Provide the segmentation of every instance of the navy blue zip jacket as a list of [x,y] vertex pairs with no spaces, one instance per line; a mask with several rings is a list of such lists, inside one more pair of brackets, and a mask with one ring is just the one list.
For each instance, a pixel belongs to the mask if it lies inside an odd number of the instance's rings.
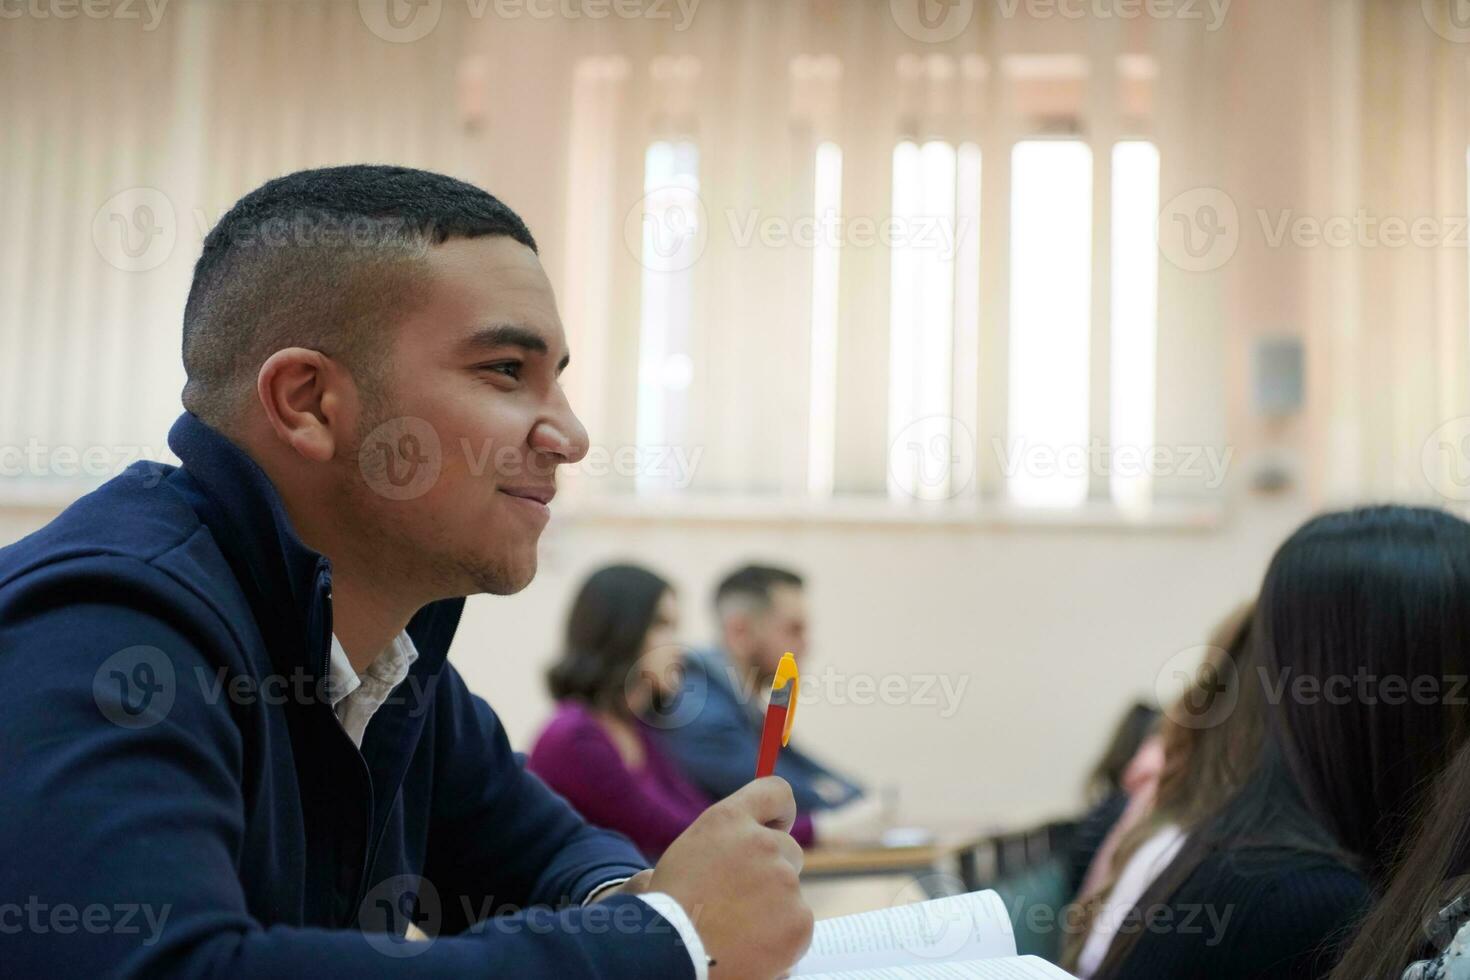
[[[182,467],[140,462],[70,507],[51,524],[0,552],[0,976],[35,977],[122,975],[212,977],[688,977],[694,970],[673,925],[632,895],[579,907],[595,886],[647,867],[627,839],[589,826],[522,766],[488,704],[472,695],[446,656],[464,600],[436,602],[420,609],[407,628],[420,654],[405,681],[371,719],[360,752],[341,728],[324,694],[332,630],[330,563],[295,536],[275,489],[253,459],[196,417],[185,413],[168,436]],[[427,944],[400,939],[409,919],[436,938]]]

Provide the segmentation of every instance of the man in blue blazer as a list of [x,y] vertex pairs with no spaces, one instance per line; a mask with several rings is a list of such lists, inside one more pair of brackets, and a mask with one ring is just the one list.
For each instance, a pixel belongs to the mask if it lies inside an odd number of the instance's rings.
[[[723,638],[720,648],[693,653],[685,660],[683,684],[676,698],[661,711],[659,741],[698,785],[716,798],[730,794],[753,775],[761,736],[765,698],[783,652],[792,652],[800,664],[806,653],[808,633],[803,579],[791,570],[762,565],[747,565],[729,574],[716,589],[715,607]],[[793,744],[781,749],[775,772],[790,783],[799,810],[813,812],[819,843],[835,826],[861,833],[881,821],[881,808],[876,800],[863,801],[863,788],[800,750]]]
[[582,458],[588,441],[558,382],[568,360],[564,332],[529,230],[502,202],[466,183],[408,168],[357,166],[302,172],[272,181],[240,200],[205,240],[184,313],[185,409],[168,438],[182,465],[139,463],[0,555],[0,973],[17,976],[364,977],[773,977],[786,971],[808,943],[813,922],[797,888],[801,852],[787,832],[796,813],[790,789],[778,778],[753,782],[706,812],[651,870],[625,838],[590,827],[521,765],[494,713],[445,659],[467,594],[516,592],[531,581],[559,466]]

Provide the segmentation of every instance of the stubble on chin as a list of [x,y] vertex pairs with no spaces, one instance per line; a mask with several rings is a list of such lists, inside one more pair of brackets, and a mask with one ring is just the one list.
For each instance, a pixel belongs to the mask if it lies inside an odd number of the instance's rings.
[[536,571],[536,557],[533,552],[529,562],[504,563],[487,561],[478,557],[460,562],[461,580],[469,584],[470,588],[466,595],[475,594],[509,595],[518,593],[531,583]]

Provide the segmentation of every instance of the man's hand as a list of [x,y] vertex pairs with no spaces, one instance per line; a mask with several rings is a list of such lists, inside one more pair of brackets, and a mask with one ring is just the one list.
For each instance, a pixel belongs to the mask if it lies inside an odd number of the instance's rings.
[[803,852],[788,833],[797,813],[790,786],[782,778],[772,776],[756,780],[708,809],[669,846],[654,870],[647,890],[666,893],[678,901],[693,922],[713,963],[710,976],[760,980],[784,975],[810,944],[814,916],[802,898],[798,884]]

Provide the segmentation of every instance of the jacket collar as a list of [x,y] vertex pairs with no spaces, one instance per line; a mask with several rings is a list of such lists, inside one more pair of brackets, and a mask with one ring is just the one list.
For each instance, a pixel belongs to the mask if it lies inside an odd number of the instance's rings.
[[758,722],[763,719],[764,714],[760,699],[762,691],[759,678],[753,671],[743,670],[737,666],[722,647],[717,646],[691,654],[691,660],[696,661],[708,679],[708,683],[719,690],[739,707],[742,713]]
[[[174,424],[167,439],[192,484],[191,503],[213,536],[248,597],[262,635],[267,638],[276,669],[288,674],[301,669],[309,678],[327,677],[331,637],[331,561],[305,544],[294,531],[280,495],[262,468],[240,447],[192,413],[186,412]],[[427,604],[417,612],[407,627],[420,656],[419,669],[436,673],[446,657],[465,601],[460,597]]]

